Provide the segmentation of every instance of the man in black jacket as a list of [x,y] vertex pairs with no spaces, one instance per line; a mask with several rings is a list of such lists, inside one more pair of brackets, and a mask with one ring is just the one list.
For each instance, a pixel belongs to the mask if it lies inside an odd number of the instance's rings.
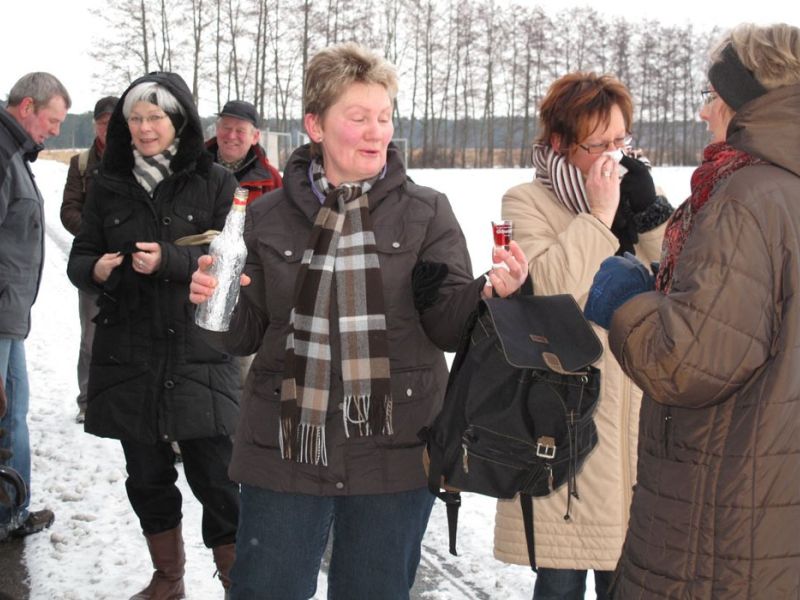
[[[30,330],[30,312],[38,291],[42,272],[44,249],[44,225],[43,200],[34,180],[29,163],[35,160],[45,140],[58,134],[71,104],[70,96],[60,81],[49,73],[35,72],[23,76],[10,90],[7,109],[0,108],[0,374],[7,394],[7,411],[0,421],[5,434],[0,440],[0,447],[12,454],[0,463],[17,471],[30,490],[30,450],[27,422],[29,394],[24,342]],[[19,509],[0,507],[0,540],[22,537],[42,530],[52,524],[54,516],[50,510],[28,511],[27,500]]]

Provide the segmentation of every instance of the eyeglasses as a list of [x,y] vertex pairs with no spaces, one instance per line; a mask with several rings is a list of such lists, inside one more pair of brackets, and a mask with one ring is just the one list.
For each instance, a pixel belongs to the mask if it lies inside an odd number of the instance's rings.
[[129,126],[139,127],[145,122],[152,126],[154,126],[163,119],[167,118],[167,115],[161,114],[162,115],[154,114],[146,117],[136,116],[132,116],[127,119]]
[[707,105],[714,101],[719,95],[713,90],[709,89],[704,89],[700,91],[702,98],[703,104]]
[[609,149],[610,144],[614,148],[625,148],[631,146],[633,141],[633,136],[627,134],[626,136],[615,139],[609,142],[604,142],[597,144],[583,145],[585,144],[576,144],[581,148],[590,154],[596,155],[601,154]]

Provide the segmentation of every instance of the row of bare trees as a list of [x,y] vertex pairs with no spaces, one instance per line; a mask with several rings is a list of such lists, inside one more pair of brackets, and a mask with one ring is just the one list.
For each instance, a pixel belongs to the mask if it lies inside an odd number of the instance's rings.
[[410,139],[412,166],[483,167],[525,165],[536,132],[537,106],[553,79],[573,70],[591,70],[616,74],[630,87],[637,105],[635,132],[639,143],[657,163],[694,164],[707,136],[696,117],[709,46],[717,32],[697,31],[691,25],[669,26],[650,20],[636,22],[606,16],[591,8],[572,8],[550,13],[530,2],[520,3],[491,0],[168,0],[118,0],[97,16],[106,21],[106,33],[97,44],[96,59],[106,67],[101,77],[103,86],[121,88],[140,74],[155,70],[174,70],[183,74],[199,104],[216,110],[231,97],[252,101],[274,130],[286,131],[297,127],[302,110],[302,81],[309,56],[326,45],[353,40],[382,52],[398,69],[401,86],[395,113],[396,136]]

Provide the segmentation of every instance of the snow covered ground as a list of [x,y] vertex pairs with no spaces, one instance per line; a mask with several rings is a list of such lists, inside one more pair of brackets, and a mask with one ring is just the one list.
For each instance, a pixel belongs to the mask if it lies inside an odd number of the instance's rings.
[[[147,582],[152,571],[149,556],[136,519],[129,505],[124,489],[125,469],[119,442],[89,436],[75,422],[77,386],[75,372],[79,335],[76,291],[66,277],[66,260],[72,237],[62,228],[58,215],[67,165],[41,159],[32,166],[46,200],[47,246],[43,282],[33,313],[33,329],[26,345],[31,388],[30,424],[33,453],[33,508],[49,507],[57,516],[50,531],[26,539],[25,558],[30,572],[31,600],[75,600],[128,598]],[[443,505],[437,502],[424,542],[423,557],[414,597],[430,600],[459,600],[467,598],[525,600],[531,597],[534,578],[529,568],[502,564],[491,557],[495,500],[471,495],[464,500],[459,523],[459,558],[448,555],[446,516]],[[505,190],[532,177],[532,170],[415,170],[410,173],[414,181],[447,192],[468,239],[475,273],[488,269],[490,261],[490,220],[500,217],[500,199]],[[200,541],[200,508],[181,475],[179,481],[184,499],[184,533],[186,540],[188,597],[194,599],[220,598],[222,594],[210,554]],[[661,168],[654,171],[656,183],[663,187],[674,205],[687,197],[690,168]],[[326,598],[326,580],[321,574],[316,598]]]

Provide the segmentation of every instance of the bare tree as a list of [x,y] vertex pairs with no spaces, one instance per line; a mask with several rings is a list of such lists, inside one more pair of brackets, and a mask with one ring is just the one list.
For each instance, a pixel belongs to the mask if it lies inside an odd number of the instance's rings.
[[195,103],[199,102],[200,76],[201,76],[200,67],[202,63],[202,50],[204,38],[204,33],[206,29],[211,23],[211,17],[205,13],[209,5],[203,0],[189,0],[191,15],[192,34],[191,38],[192,42],[192,78],[191,85],[193,98]]

